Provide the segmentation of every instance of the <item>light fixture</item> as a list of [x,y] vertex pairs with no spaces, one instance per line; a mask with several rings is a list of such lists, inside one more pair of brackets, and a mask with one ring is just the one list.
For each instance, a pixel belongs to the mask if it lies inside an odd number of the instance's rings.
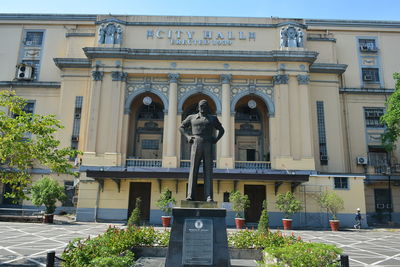
[[257,105],[255,101],[253,100],[249,100],[248,103],[247,102],[249,108],[252,109],[256,108]]
[[143,98],[143,104],[148,106],[149,105],[152,103],[152,98],[148,96],[147,96]]

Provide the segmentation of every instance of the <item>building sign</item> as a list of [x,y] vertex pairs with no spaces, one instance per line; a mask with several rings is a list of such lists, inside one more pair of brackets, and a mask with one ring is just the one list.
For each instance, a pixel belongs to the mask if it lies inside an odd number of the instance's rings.
[[168,39],[171,45],[202,45],[229,46],[233,44],[237,41],[250,40],[255,41],[256,37],[256,32],[250,32],[218,31],[205,30],[201,31],[179,30],[161,30],[163,29],[152,30],[148,29],[147,32],[147,39]]

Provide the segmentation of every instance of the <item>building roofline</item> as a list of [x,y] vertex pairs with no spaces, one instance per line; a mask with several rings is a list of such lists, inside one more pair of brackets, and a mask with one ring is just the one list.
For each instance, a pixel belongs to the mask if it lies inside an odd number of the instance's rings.
[[97,19],[97,15],[89,14],[38,14],[20,13],[22,14],[16,13],[0,13],[0,20],[32,20],[53,21],[91,21],[95,22]]
[[400,28],[400,21],[389,21],[367,20],[347,20],[327,19],[305,19],[305,24],[308,26],[325,26],[346,27],[359,27],[390,28]]

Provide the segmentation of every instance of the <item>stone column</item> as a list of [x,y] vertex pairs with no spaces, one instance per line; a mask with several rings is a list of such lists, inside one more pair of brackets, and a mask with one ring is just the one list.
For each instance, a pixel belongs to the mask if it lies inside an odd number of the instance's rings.
[[289,76],[285,74],[283,75],[277,75],[273,77],[274,83],[276,86],[276,91],[277,109],[276,116],[279,121],[279,133],[278,140],[280,148],[277,152],[279,153],[278,157],[282,157],[289,158],[291,153],[290,152],[290,128],[289,105],[289,88],[288,84],[289,80]]
[[176,150],[177,144],[178,133],[177,124],[177,93],[179,74],[173,73],[168,74],[170,86],[169,85],[168,102],[169,103],[168,110],[167,123],[167,127],[163,127],[167,130],[166,140],[163,142],[167,142],[166,149],[164,153],[163,162],[163,167],[170,168],[177,168],[177,148]]
[[300,97],[299,102],[301,103],[300,107],[300,111],[301,133],[300,131],[301,139],[301,143],[302,157],[306,159],[310,159],[314,157],[313,150],[313,141],[311,127],[311,114],[310,110],[309,87],[308,85],[310,80],[309,75],[297,75],[297,78],[299,86],[299,93]]
[[222,91],[222,102],[221,123],[225,130],[225,134],[221,139],[221,157],[219,163],[219,168],[233,168],[234,163],[232,153],[232,147],[235,145],[231,143],[231,134],[232,129],[231,124],[231,112],[230,108],[231,100],[231,90],[230,86],[231,76],[230,74],[221,75]]
[[95,156],[96,150],[96,142],[98,126],[99,113],[99,109],[101,93],[101,88],[102,80],[105,72],[96,70],[92,72],[93,81],[92,86],[89,93],[89,106],[88,111],[87,132],[85,150],[85,154],[94,154],[91,156]]

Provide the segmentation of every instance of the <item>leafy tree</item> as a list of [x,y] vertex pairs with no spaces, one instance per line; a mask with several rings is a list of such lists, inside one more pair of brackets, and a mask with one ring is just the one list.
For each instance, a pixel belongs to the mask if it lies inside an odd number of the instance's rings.
[[337,214],[339,211],[344,209],[344,200],[338,195],[335,192],[331,191],[325,191],[318,196],[317,199],[318,202],[321,207],[327,209],[327,211],[331,214],[332,218],[332,220],[337,220]]
[[167,215],[171,215],[173,205],[177,203],[176,202],[175,198],[172,197],[172,192],[168,189],[166,189],[161,195],[160,193],[160,198],[157,200],[156,205],[158,207]]
[[32,203],[37,206],[45,205],[46,209],[46,214],[53,214],[56,208],[56,204],[57,200],[62,201],[66,198],[64,191],[64,186],[59,185],[57,181],[49,177],[44,177],[33,184],[31,189],[32,197]]
[[265,199],[263,202],[263,208],[258,225],[258,230],[262,232],[268,232],[269,230],[269,217],[267,207],[267,202]]
[[72,166],[67,158],[76,156],[78,152],[70,148],[59,148],[60,141],[55,139],[54,134],[56,131],[63,128],[59,120],[55,119],[55,115],[47,115],[31,114],[24,111],[26,104],[26,100],[18,96],[12,91],[0,91],[0,182],[4,184],[9,184],[13,193],[6,193],[5,197],[13,198],[15,203],[20,199],[27,199],[24,189],[27,188],[31,181],[31,170],[35,165],[49,168],[52,172],[76,175],[72,170]]
[[229,197],[229,199],[232,204],[232,210],[236,212],[236,218],[244,218],[243,214],[244,210],[250,206],[250,201],[247,195],[243,195],[238,191],[232,191]]
[[285,193],[286,194],[281,193],[277,195],[276,206],[277,204],[278,209],[285,213],[284,217],[287,219],[291,218],[293,214],[300,211],[302,208],[301,201],[297,200],[293,194],[293,193],[289,191]]
[[388,99],[386,104],[387,108],[386,113],[381,117],[381,121],[386,125],[386,130],[382,137],[382,142],[386,150],[389,152],[393,151],[395,147],[395,143],[400,135],[400,73],[393,73],[393,77],[395,81],[395,91]]

